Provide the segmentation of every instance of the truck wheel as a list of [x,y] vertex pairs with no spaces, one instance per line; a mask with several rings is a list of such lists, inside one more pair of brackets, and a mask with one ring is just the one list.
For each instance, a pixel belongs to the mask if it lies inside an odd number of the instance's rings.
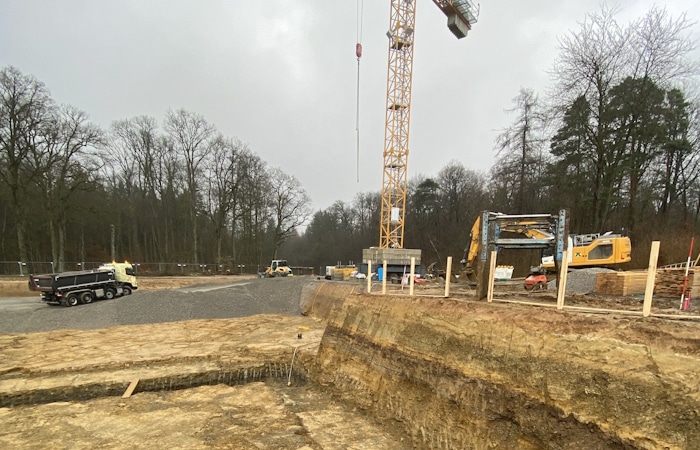
[[82,303],[84,304],[88,304],[92,302],[94,300],[94,296],[92,292],[86,292],[82,293],[80,298]]
[[123,295],[125,296],[130,295],[132,294],[132,290],[131,287],[125,286],[123,288]]
[[107,290],[106,288],[104,295],[105,299],[109,300],[114,299],[116,295],[116,291],[114,289],[108,288]]
[[69,294],[65,300],[65,303],[64,303],[66,307],[70,307],[78,305],[79,302],[78,297],[76,294]]

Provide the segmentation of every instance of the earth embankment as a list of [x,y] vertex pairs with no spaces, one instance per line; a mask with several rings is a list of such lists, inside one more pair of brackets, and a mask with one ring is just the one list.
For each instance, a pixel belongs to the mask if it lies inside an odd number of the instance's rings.
[[700,370],[700,341],[696,324],[658,320],[558,312],[536,308],[441,299],[350,295],[339,305],[340,288],[317,288],[316,303],[323,296],[328,322],[311,375],[320,385],[330,386],[339,397],[382,418],[401,422],[417,446],[446,449],[483,448],[679,448],[700,448],[700,384],[696,375]]

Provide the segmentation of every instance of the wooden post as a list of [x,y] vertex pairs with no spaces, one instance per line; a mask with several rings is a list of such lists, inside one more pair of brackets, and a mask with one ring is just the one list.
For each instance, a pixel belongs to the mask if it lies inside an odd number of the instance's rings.
[[368,294],[371,293],[371,284],[372,264],[371,260],[367,260],[368,271],[367,276],[367,292]]
[[643,317],[647,317],[650,315],[656,274],[658,258],[660,243],[660,241],[653,241],[651,247],[648,270],[643,307]]
[[409,290],[409,295],[412,296],[414,295],[414,286],[415,264],[415,257],[411,257],[410,262],[410,269]]
[[383,259],[382,288],[382,295],[386,295],[386,290],[387,270],[387,261]]
[[451,271],[452,261],[452,257],[448,255],[446,268],[445,291],[444,296],[445,298],[449,297],[450,289]]
[[568,269],[568,250],[564,250],[562,254],[562,258],[558,281],[557,306],[557,310],[562,310],[564,306],[565,295],[566,291],[566,285]]
[[493,292],[494,288],[495,272],[497,255],[497,251],[493,250],[491,253],[490,263],[489,268],[488,281],[487,302],[493,302]]

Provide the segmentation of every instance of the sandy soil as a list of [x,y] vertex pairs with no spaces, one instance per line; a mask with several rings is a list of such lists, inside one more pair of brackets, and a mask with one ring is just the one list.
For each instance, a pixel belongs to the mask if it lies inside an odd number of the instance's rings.
[[[314,282],[308,284],[310,309],[326,310],[316,317],[332,318],[330,325],[311,317],[266,314],[240,318],[122,326],[92,330],[61,330],[22,334],[0,334],[0,448],[120,448],[343,449],[480,448],[487,443],[495,448],[528,448],[697,448],[700,443],[698,380],[700,341],[697,323],[555,310],[518,305],[440,299],[438,286],[417,288],[418,299],[358,295],[366,284]],[[238,277],[174,277],[140,281],[143,290],[170,289],[195,284],[229,283]],[[538,302],[552,305],[554,293],[499,293],[499,299]],[[576,301],[587,306],[601,306],[617,300],[586,296]],[[268,288],[286,290],[284,280],[260,280]],[[623,308],[640,308],[638,298],[616,302]],[[339,301],[351,295],[340,315],[333,297]],[[134,395],[125,399],[121,396],[136,379]]]
[[[239,319],[191,320],[172,323],[121,326],[91,330],[62,330],[17,334],[0,334],[0,442],[0,448],[144,448],[315,449],[410,449],[410,439],[391,421],[381,421],[335,399],[331,393],[308,381],[307,364],[316,355],[325,325],[318,320],[301,316],[258,315]],[[150,291],[240,281],[240,277],[216,277],[139,278],[140,289]],[[23,280],[3,280],[3,294],[16,293],[25,287]],[[288,280],[261,280],[270,288],[285,289]],[[134,393],[128,398],[121,397],[133,380],[138,380]]]

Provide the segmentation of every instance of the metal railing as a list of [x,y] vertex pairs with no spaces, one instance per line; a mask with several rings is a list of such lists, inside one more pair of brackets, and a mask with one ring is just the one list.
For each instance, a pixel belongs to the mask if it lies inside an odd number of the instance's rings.
[[[137,275],[148,276],[181,275],[211,275],[234,274],[256,274],[264,271],[267,266],[253,263],[228,264],[202,263],[195,264],[190,262],[174,263],[167,262],[147,263],[131,262]],[[0,276],[26,276],[30,274],[41,274],[54,273],[59,269],[53,262],[37,261],[0,261]],[[84,261],[80,262],[70,261],[63,264],[63,271],[86,270],[96,269],[105,262]]]

